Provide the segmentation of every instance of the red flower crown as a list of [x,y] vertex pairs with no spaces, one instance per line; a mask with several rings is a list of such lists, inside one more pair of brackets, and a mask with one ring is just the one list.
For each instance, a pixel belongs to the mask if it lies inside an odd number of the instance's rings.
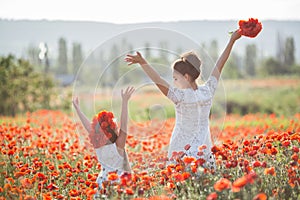
[[116,140],[118,136],[116,131],[117,125],[114,120],[114,113],[103,110],[93,117],[91,125],[92,130],[89,136],[92,144],[93,144],[94,148],[98,148],[102,146],[107,144],[114,143]]
[[245,36],[253,38],[257,36],[258,34],[262,29],[262,23],[258,21],[258,19],[251,18],[250,17],[248,21],[244,20],[239,20],[238,25],[239,23],[239,30],[238,30],[240,34]]

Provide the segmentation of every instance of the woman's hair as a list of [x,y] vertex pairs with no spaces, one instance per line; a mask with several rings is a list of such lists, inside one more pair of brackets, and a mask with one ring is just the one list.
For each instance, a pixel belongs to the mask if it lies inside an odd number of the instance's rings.
[[183,75],[188,74],[193,80],[193,81],[197,79],[199,77],[200,73],[201,60],[199,58],[194,52],[190,51],[182,54],[180,59],[176,60],[173,65],[173,69]]

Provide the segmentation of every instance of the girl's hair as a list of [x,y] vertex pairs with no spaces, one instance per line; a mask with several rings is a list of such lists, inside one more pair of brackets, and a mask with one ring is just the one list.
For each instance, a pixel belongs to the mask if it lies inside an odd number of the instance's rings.
[[[105,145],[113,143],[115,143],[118,137],[118,134],[115,132],[118,130],[114,130],[110,128],[108,128],[108,132],[112,135],[111,136]],[[104,130],[100,125],[98,122],[95,126],[96,134],[100,134],[99,128],[100,129],[104,132]]]
[[117,139],[118,135],[117,135],[115,130],[110,129],[109,131],[112,135],[112,137],[108,139],[113,143],[115,143]]
[[193,81],[197,79],[199,77],[200,73],[201,60],[199,58],[196,54],[195,52],[191,51],[184,53],[181,55],[181,59],[176,60],[173,65],[173,69],[183,75],[188,74],[193,80]]

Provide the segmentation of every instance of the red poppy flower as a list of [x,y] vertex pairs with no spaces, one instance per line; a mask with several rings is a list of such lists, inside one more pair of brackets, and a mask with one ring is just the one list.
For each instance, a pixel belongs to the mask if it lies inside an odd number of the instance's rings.
[[113,181],[117,180],[119,177],[117,173],[113,172],[112,172],[108,174],[108,180]]
[[80,194],[80,192],[79,191],[75,189],[71,189],[70,191],[69,189],[69,195],[73,197],[79,196]]
[[282,144],[284,147],[288,147],[290,145],[290,141],[288,140],[284,140],[282,143]]
[[247,184],[247,179],[244,175],[243,177],[241,177],[234,181],[232,187],[233,185],[232,189],[234,193],[235,192],[241,191],[239,190]]
[[218,194],[214,192],[210,194],[209,194],[206,199],[207,200],[217,200],[218,195],[216,195]]
[[258,21],[258,19],[251,18],[250,17],[248,21],[244,20],[241,20],[238,22],[239,26],[239,33],[242,35],[253,38],[257,36],[260,31],[262,30],[262,26],[261,22]]
[[169,197],[164,195],[161,195],[157,196],[153,196],[149,197],[149,200],[169,200],[173,199]]
[[187,144],[184,148],[186,151],[190,149],[191,145],[189,144]]
[[231,183],[228,179],[224,178],[221,178],[221,179],[217,181],[214,185],[214,189],[220,192],[221,191],[223,191],[225,189],[229,189],[231,187]]
[[60,188],[58,186],[52,183],[50,183],[47,187],[48,190],[57,190]]
[[252,184],[253,184],[255,179],[257,178],[257,174],[254,172],[252,172],[248,174],[235,180],[232,185],[232,191],[235,192],[239,192],[241,188],[242,188],[249,183]]
[[133,195],[134,194],[134,190],[133,192],[132,188],[126,188],[125,191],[125,193],[129,195]]
[[253,167],[258,167],[262,166],[261,162],[259,161],[254,161],[253,163]]
[[299,147],[293,146],[293,151],[296,153],[300,152],[299,151]]
[[195,159],[197,158],[187,156],[183,158],[184,163],[189,164],[197,160]]
[[267,200],[267,195],[264,193],[260,193],[256,195],[253,199],[254,200]]
[[204,164],[205,162],[206,164],[206,160],[202,158],[200,158],[195,161],[196,166],[203,166]]
[[269,175],[267,174],[274,176],[276,175],[276,172],[274,167],[269,167],[271,168],[267,168],[264,170],[264,174]]

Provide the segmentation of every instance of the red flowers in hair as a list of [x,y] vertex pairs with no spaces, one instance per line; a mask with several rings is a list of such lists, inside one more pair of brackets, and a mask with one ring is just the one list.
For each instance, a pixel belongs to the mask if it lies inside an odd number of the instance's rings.
[[107,144],[108,140],[113,143],[115,142],[117,138],[117,134],[115,130],[116,130],[117,126],[114,120],[114,116],[112,112],[104,111],[99,112],[97,115],[96,114],[92,120],[92,125],[91,123],[92,130],[89,136],[92,144],[93,144],[94,148],[98,148],[106,144]]
[[239,33],[242,35],[253,38],[257,36],[258,34],[262,29],[262,23],[258,21],[258,19],[251,18],[250,17],[248,21],[244,20],[241,20],[238,22],[239,26]]

